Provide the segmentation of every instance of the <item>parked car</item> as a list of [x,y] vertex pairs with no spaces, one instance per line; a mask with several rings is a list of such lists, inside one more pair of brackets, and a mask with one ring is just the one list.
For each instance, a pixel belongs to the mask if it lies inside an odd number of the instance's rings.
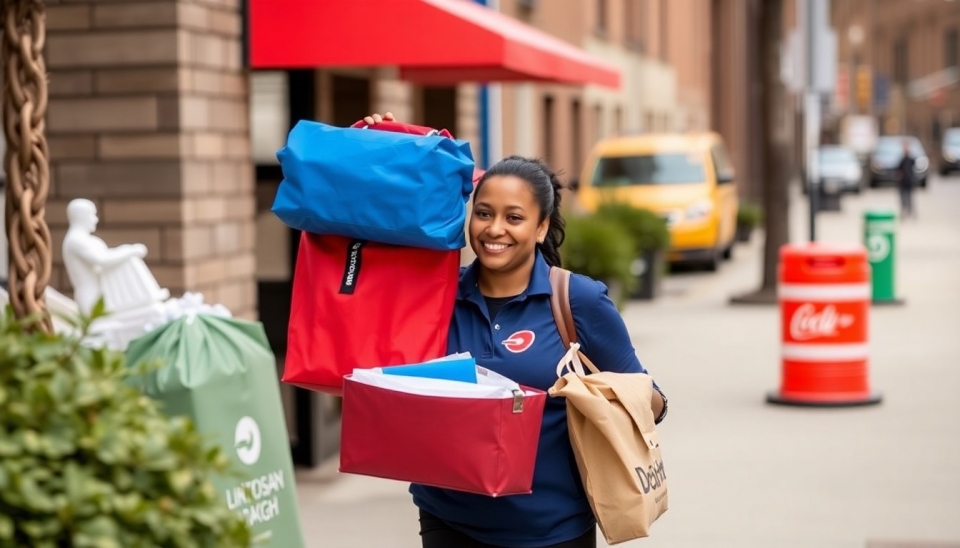
[[878,139],[877,146],[869,159],[870,173],[870,187],[874,188],[886,184],[895,184],[898,180],[898,166],[903,157],[903,142],[909,140],[911,153],[915,160],[915,176],[919,186],[925,188],[927,183],[930,161],[919,139],[913,136],[883,136]]
[[594,212],[606,201],[627,202],[636,207],[651,210],[667,220],[671,235],[671,243],[666,259],[671,262],[695,262],[703,264],[710,270],[716,270],[722,259],[730,257],[735,240],[738,204],[733,168],[722,138],[712,131],[682,134],[652,134],[611,138],[596,144],[585,162],[578,187],[578,199],[587,211]]
[[849,148],[837,145],[824,145],[819,150],[819,177],[820,185],[825,193],[830,194],[849,192],[859,194],[863,184],[863,170],[855,152]]
[[945,130],[941,148],[941,154],[940,171],[941,175],[948,175],[951,171],[960,170],[960,127],[956,127]]

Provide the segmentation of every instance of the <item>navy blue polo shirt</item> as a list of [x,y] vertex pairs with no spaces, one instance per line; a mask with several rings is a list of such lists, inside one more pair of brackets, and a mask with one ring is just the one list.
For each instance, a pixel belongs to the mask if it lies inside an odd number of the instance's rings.
[[[415,504],[471,537],[488,544],[521,548],[546,546],[571,540],[584,534],[595,522],[583,488],[568,436],[565,399],[548,397],[544,412],[531,494],[491,497],[413,484],[410,489]],[[557,381],[556,366],[565,352],[550,306],[549,266],[538,251],[528,289],[502,307],[492,323],[489,318],[486,304],[477,283],[478,265],[476,261],[461,272],[457,299],[449,333],[448,353],[471,351],[478,363],[521,384],[546,391]],[[638,359],[621,316],[607,294],[606,285],[575,273],[570,279],[570,300],[581,349],[599,369],[620,372],[645,372]]]

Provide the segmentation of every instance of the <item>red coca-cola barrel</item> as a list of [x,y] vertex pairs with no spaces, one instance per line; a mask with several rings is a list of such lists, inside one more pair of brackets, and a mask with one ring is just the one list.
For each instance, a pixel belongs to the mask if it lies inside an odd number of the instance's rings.
[[868,330],[870,304],[872,293],[869,264],[866,249],[858,245],[814,243],[782,246],[780,252],[778,296],[781,310],[782,372],[780,391],[768,395],[768,403],[816,406],[848,406],[880,403],[881,396],[871,391],[868,372],[869,367]]

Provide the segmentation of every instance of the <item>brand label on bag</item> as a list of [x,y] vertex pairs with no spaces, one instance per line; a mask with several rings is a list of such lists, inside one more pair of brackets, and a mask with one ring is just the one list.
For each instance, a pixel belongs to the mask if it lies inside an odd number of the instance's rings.
[[238,510],[246,519],[249,525],[253,526],[271,521],[281,514],[280,494],[286,487],[285,477],[282,470],[275,470],[226,490],[225,494],[228,508],[232,510]]
[[238,457],[245,465],[253,465],[258,461],[261,449],[261,437],[259,427],[254,419],[248,416],[240,418],[235,429],[235,448]]
[[665,469],[662,460],[660,460],[651,465],[646,470],[642,467],[636,467],[635,470],[638,476],[640,484],[644,494],[647,494],[660,488],[666,479]]
[[362,252],[362,248],[365,243],[363,240],[353,240],[348,247],[344,273],[339,294],[353,294],[356,286],[361,265]]

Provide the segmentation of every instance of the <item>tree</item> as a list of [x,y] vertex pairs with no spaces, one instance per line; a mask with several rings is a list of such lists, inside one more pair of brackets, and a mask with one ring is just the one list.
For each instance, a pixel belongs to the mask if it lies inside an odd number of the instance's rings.
[[762,281],[760,288],[750,293],[730,299],[734,303],[775,303],[778,274],[779,253],[780,247],[789,242],[789,210],[788,183],[790,171],[790,145],[791,132],[785,129],[783,123],[786,106],[786,92],[780,78],[780,55],[783,32],[783,0],[765,0],[757,3],[760,14],[755,20],[758,27],[762,63],[760,84],[762,88],[761,99],[760,126],[763,132],[762,169],[762,200],[764,211],[764,253]]

